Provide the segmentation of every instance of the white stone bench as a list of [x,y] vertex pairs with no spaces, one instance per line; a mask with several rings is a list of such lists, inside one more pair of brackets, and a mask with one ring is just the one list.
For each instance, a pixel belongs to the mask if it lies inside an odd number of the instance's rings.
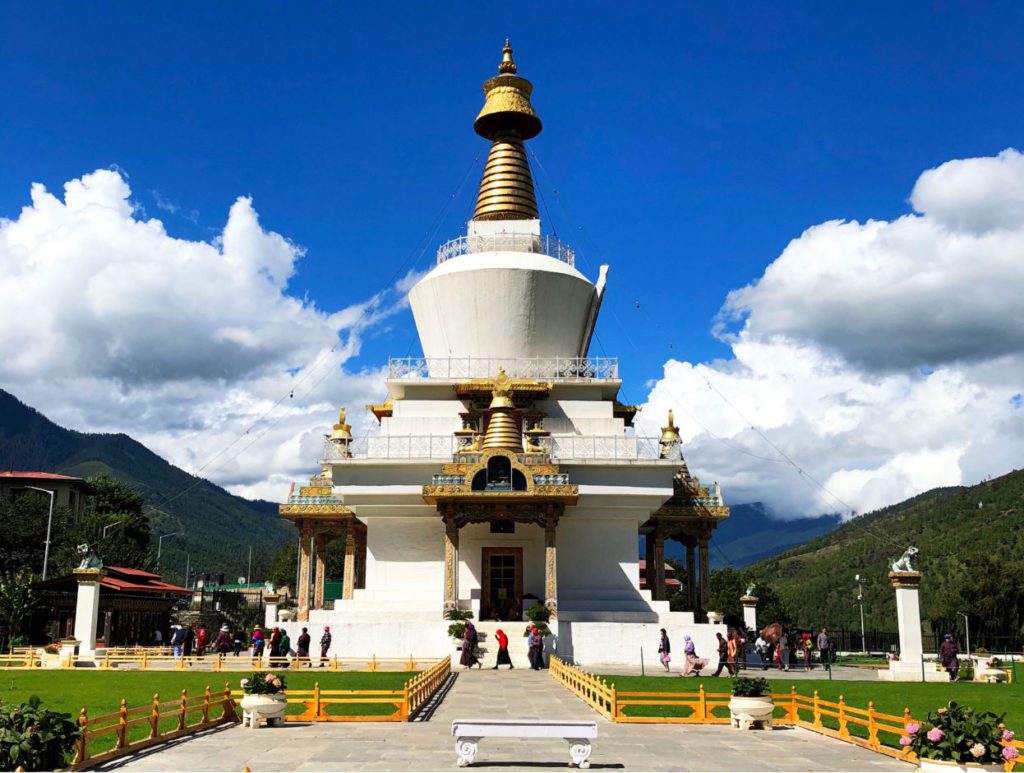
[[590,767],[589,759],[592,751],[591,739],[598,737],[596,722],[564,720],[455,720],[452,724],[452,735],[456,738],[455,747],[459,766],[464,767],[474,763],[479,742],[483,737],[562,738],[569,744],[570,764],[585,769]]

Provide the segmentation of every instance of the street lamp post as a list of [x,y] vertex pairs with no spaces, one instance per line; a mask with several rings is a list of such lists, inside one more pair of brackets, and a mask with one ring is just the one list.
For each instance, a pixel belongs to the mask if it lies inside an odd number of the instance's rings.
[[49,512],[44,550],[44,559],[42,573],[42,580],[47,580],[48,563],[51,541],[52,522],[54,509],[55,491],[34,486],[25,486],[27,488],[48,494],[50,498]]
[[160,536],[158,540],[158,551],[156,567],[158,573],[159,573],[161,556],[162,552],[162,543],[165,538],[176,536],[180,536],[183,532],[174,532],[176,533],[171,533]]
[[107,525],[102,528],[102,533],[101,540],[106,538],[109,531],[120,526],[125,525],[128,521],[128,519],[124,519]]
[[861,574],[855,575],[855,580],[858,584],[858,594],[857,598],[860,612],[860,622],[862,638],[862,649],[861,647],[862,654],[866,654],[866,648],[865,631],[863,605],[862,587]]

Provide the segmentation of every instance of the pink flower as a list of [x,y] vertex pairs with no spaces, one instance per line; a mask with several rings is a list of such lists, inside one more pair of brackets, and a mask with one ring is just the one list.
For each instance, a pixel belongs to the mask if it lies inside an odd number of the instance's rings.
[[1002,755],[1005,760],[1010,761],[1018,759],[1019,754],[1018,750],[1012,746],[1004,746],[1002,749]]
[[1014,740],[1015,736],[1014,732],[1009,730],[1004,730],[1002,734],[1002,740],[1005,742],[1010,742]]
[[265,677],[265,681],[268,683],[272,683],[275,680],[276,676],[270,673],[267,673]]
[[906,724],[905,729],[908,734],[913,735],[919,732],[920,728],[920,724],[915,722],[911,722]]
[[940,715],[944,715],[948,712],[947,708],[943,707],[937,709],[937,713]]
[[983,744],[979,743],[975,743],[969,750],[972,756],[976,758],[980,758],[984,756],[986,752],[986,748]]
[[899,744],[904,747],[908,746],[912,744],[912,739],[908,736],[903,736],[899,738]]
[[928,740],[932,742],[938,742],[942,740],[944,736],[944,732],[938,728],[933,728],[928,731],[926,735]]

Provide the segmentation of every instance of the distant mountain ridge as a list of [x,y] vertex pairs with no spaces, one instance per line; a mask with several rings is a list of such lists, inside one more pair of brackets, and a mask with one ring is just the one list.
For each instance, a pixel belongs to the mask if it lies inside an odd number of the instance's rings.
[[247,572],[250,544],[253,551],[253,577],[260,577],[281,545],[295,539],[295,529],[277,516],[277,504],[265,501],[250,501],[232,494],[205,479],[198,478],[174,466],[126,434],[83,433],[63,428],[0,388],[0,469],[55,472],[82,477],[106,474],[133,484],[143,495],[147,506],[157,509],[149,512],[154,537],[181,531],[183,536],[164,539],[161,561],[164,573],[182,580],[186,561],[196,570],[235,579]]

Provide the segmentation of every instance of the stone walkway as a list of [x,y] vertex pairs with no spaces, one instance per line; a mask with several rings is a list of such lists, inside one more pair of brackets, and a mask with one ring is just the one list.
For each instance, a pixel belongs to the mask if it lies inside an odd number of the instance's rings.
[[[215,730],[109,764],[104,769],[151,771],[240,771],[248,766],[252,771],[457,770],[451,728],[452,719],[545,718],[596,720],[599,726],[590,765],[594,769],[645,770],[872,771],[876,770],[911,771],[914,766],[797,728],[742,732],[724,726],[615,724],[604,720],[545,672],[513,670],[457,672],[450,689],[429,717],[411,723],[288,723],[282,728],[251,730],[235,727]],[[562,740],[483,739],[475,766],[501,771],[567,767],[568,747]]]

